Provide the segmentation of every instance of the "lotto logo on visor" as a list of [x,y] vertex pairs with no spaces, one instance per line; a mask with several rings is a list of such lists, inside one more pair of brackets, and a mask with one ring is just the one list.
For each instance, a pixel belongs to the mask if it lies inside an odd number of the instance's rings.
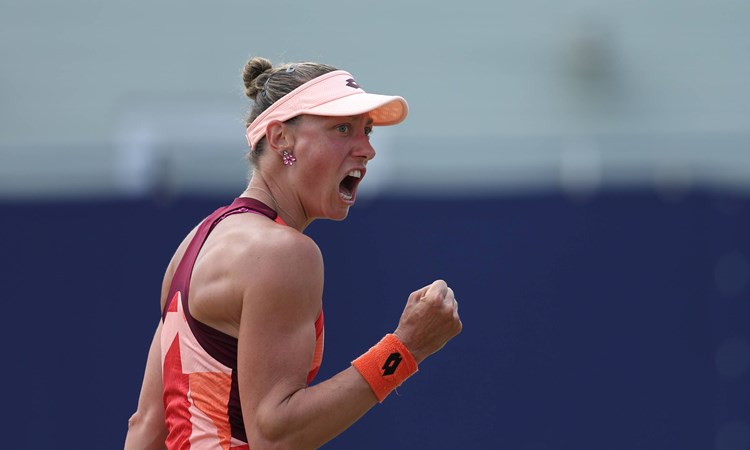
[[346,80],[347,82],[346,86],[353,87],[351,88],[359,89],[360,87],[353,78],[350,78]]

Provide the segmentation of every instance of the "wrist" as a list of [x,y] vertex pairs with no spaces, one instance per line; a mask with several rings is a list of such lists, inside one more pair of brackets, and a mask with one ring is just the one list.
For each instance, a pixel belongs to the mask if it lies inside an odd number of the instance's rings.
[[377,344],[360,357],[354,360],[352,364],[370,386],[378,401],[381,402],[395,389],[418,370],[418,363],[410,351],[395,333],[388,334]]
[[420,352],[415,347],[412,342],[408,339],[404,338],[403,333],[396,329],[392,334],[399,339],[399,340],[406,348],[413,357],[417,364],[422,364],[421,363],[426,357]]

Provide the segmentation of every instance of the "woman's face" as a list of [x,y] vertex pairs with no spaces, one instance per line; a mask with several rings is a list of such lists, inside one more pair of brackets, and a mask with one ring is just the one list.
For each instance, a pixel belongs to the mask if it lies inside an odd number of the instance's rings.
[[372,120],[367,113],[356,116],[346,117],[335,117],[304,115],[293,125],[294,143],[292,152],[298,159],[290,169],[297,169],[293,178],[297,194],[308,218],[327,218],[342,221],[347,216],[349,207],[354,204],[359,183],[365,175],[367,161],[375,157],[375,151],[369,141],[369,135],[372,129]]

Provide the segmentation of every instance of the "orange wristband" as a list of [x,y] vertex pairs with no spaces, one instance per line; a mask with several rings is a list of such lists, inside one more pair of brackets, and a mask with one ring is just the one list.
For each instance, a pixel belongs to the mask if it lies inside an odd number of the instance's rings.
[[394,334],[387,334],[383,339],[364,354],[351,363],[357,369],[370,386],[378,401],[382,402],[390,392],[402,384],[405,380],[418,371],[416,360],[402,342]]

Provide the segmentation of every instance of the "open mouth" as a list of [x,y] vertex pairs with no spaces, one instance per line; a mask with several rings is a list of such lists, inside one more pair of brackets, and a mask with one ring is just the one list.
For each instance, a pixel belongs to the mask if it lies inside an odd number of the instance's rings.
[[361,170],[356,169],[349,172],[345,178],[340,182],[339,189],[339,194],[341,198],[345,201],[349,202],[354,199],[357,187],[361,180],[363,175]]

